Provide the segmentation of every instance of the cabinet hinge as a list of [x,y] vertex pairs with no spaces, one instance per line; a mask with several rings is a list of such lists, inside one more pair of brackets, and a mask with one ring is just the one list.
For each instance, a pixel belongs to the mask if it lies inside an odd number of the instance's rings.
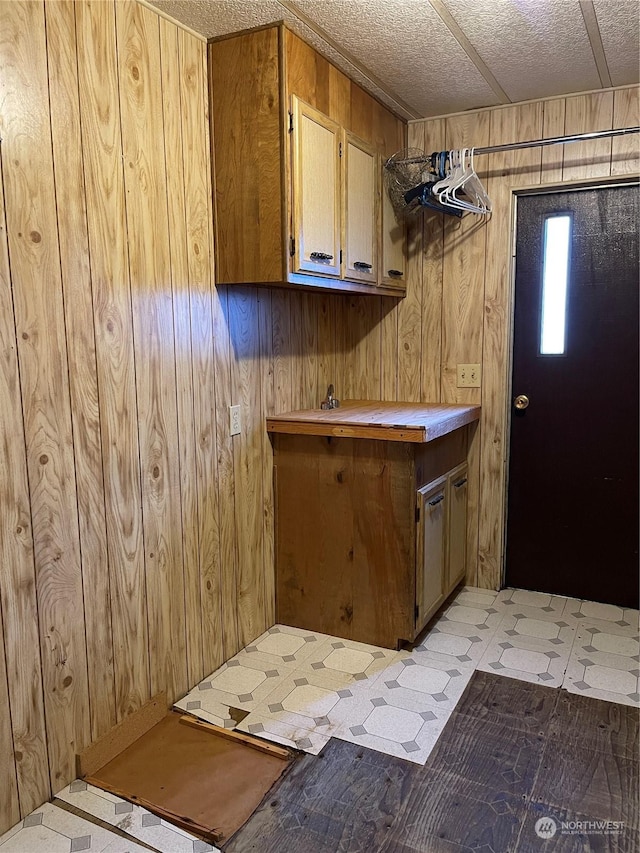
[[418,504],[415,508],[415,519],[416,523],[420,521],[420,507]]
[[290,133],[293,132],[293,113],[291,112],[289,112],[289,131]]
[[343,155],[343,143],[341,142],[339,142],[339,157],[342,157]]
[[343,253],[341,248],[339,254],[339,263],[342,264],[343,257]]
[[290,240],[290,256],[293,257],[295,256],[295,238],[291,237]]
[[419,609],[419,604],[416,603],[415,608],[414,614],[415,618],[415,622],[417,623],[419,619],[419,613],[420,607]]

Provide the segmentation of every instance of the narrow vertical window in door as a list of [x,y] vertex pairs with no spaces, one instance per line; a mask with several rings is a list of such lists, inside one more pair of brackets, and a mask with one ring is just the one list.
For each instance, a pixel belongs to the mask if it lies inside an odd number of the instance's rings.
[[639,347],[638,336],[639,290],[639,197],[637,184],[519,196],[517,219],[514,330],[506,556],[506,585],[636,608],[638,604]]
[[571,217],[567,215],[547,217],[544,224],[544,249],[540,349],[541,355],[562,355],[565,350],[567,293],[568,279]]

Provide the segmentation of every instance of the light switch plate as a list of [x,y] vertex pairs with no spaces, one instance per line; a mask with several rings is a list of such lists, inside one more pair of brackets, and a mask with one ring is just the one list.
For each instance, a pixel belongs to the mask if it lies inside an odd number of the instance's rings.
[[481,365],[478,363],[472,363],[468,364],[457,364],[457,387],[468,387],[473,388],[481,386]]

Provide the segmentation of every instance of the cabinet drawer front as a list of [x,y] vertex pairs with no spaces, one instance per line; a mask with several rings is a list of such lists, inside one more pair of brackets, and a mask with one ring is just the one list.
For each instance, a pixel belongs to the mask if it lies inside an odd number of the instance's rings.
[[294,259],[295,271],[335,276],[340,275],[340,158],[339,154],[340,134],[339,126],[321,113],[293,97],[294,128],[293,133],[293,178],[295,255]]
[[369,282],[375,284],[377,280],[376,245],[376,156],[372,148],[346,133],[344,150],[345,182],[345,258],[344,277]]

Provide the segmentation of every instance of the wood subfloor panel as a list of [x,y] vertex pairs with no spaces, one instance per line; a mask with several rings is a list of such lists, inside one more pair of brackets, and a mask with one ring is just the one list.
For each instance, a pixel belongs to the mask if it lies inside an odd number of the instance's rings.
[[[225,853],[282,853],[458,853],[480,849],[489,853],[538,853],[545,848],[557,853],[638,853],[638,710],[550,688],[476,671],[424,767],[333,739],[319,756],[305,755],[271,791],[249,821],[224,847]],[[544,841],[535,834],[535,822],[542,817],[552,817],[557,821],[624,820],[624,827],[618,835],[606,836],[583,831]]]

